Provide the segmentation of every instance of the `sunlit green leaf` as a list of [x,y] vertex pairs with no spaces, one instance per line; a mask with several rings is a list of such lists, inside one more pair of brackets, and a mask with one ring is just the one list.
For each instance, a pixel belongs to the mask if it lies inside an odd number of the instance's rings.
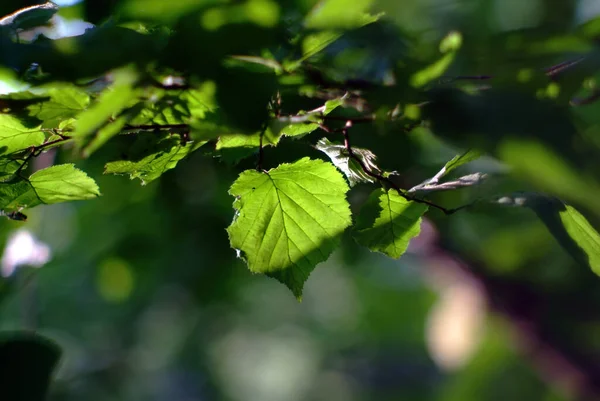
[[138,133],[133,144],[127,151],[126,155],[129,160],[123,160],[113,161],[106,164],[104,174],[125,174],[129,175],[131,179],[139,178],[144,185],[158,178],[167,171],[175,167],[177,163],[207,142],[191,142],[183,143],[179,135],[175,135],[152,133]]
[[350,208],[345,196],[348,187],[341,174],[331,164],[318,160],[304,158],[292,164],[283,164],[267,173],[250,170],[243,172],[230,189],[230,195],[237,197],[234,206],[237,212],[233,222],[228,229],[231,246],[238,250],[252,272],[271,275],[289,287],[297,297],[301,296],[303,284],[317,264],[326,260],[339,243],[339,237],[351,223]]
[[403,255],[407,248],[411,239],[418,235],[420,231],[421,218],[428,208],[424,204],[406,200],[394,190],[377,189],[373,191],[360,213],[354,231],[354,237],[358,243],[367,247],[371,250],[382,253],[393,258],[398,258]]
[[100,195],[99,189],[94,180],[89,177],[83,172],[75,168],[73,164],[61,164],[37,171],[27,179],[22,178],[5,183],[0,183],[0,209],[7,211],[18,210],[22,208],[30,208],[42,204],[50,204],[69,201],[92,199]]

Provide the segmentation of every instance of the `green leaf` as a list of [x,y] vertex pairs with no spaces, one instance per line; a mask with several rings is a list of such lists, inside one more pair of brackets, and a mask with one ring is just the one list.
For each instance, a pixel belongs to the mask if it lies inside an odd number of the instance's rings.
[[[365,172],[360,164],[354,159],[350,157],[348,152],[344,145],[340,143],[335,143],[330,141],[326,138],[322,138],[316,143],[316,148],[328,155],[334,165],[344,173],[348,179],[351,187],[358,183],[365,182],[373,183],[377,180]],[[353,153],[369,171],[375,174],[380,174],[382,173],[376,164],[376,156],[369,149],[357,148],[352,147]]]
[[135,135],[134,142],[126,153],[130,160],[120,160],[107,163],[104,170],[104,174],[128,174],[131,179],[139,178],[144,185],[158,178],[167,171],[175,167],[177,163],[207,142],[192,142],[182,143],[181,137],[167,134],[149,133],[140,133]]
[[398,258],[403,255],[407,248],[411,239],[419,234],[422,215],[428,210],[427,205],[407,200],[393,190],[376,189],[372,193],[361,211],[354,230],[354,238],[358,243],[367,247],[372,251],[380,252],[392,258]]
[[557,198],[535,193],[523,193],[512,196],[501,198],[499,203],[530,207],[542,221],[561,246],[579,263],[589,268],[596,274],[600,276],[600,235],[584,216],[573,207]]
[[73,164],[61,164],[37,171],[27,179],[21,178],[17,180],[0,184],[0,209],[6,211],[13,211],[45,204],[51,204],[68,201],[92,199],[100,195],[99,189],[96,183],[83,172],[75,168]]
[[265,173],[249,170],[242,173],[232,186],[229,193],[237,198],[234,204],[236,215],[228,230],[231,245],[244,258],[252,272],[268,274],[288,286],[297,297],[301,297],[303,284],[318,263],[325,261],[338,245],[340,236],[351,223],[350,209],[345,195],[349,188],[342,176],[330,163],[304,158],[292,164],[284,164]]
[[523,140],[506,140],[499,149],[501,159],[511,166],[515,174],[533,183],[540,189],[562,198],[582,204],[599,213],[598,197],[600,196],[600,185],[592,178],[582,172],[578,172],[572,165],[541,143]]
[[88,107],[90,100],[88,94],[81,90],[75,87],[61,87],[50,89],[42,94],[49,97],[49,100],[42,102],[38,102],[27,107],[29,111],[29,115],[44,121],[46,127],[48,125],[48,120],[56,120],[56,126],[62,121],[76,116]]
[[445,54],[438,60],[430,65],[414,74],[411,78],[411,85],[415,87],[421,87],[442,76],[454,60],[456,54],[462,43],[462,37],[459,32],[453,31],[448,34],[440,43],[440,51]]
[[311,11],[305,20],[305,26],[309,29],[354,29],[376,21],[381,15],[372,15],[368,13],[374,0],[357,0],[353,1],[351,7],[346,0],[326,0],[318,3]]
[[[457,155],[445,164],[445,165],[436,175],[420,184],[410,189],[411,192],[421,190],[427,187],[431,189],[438,184],[441,179],[453,170],[482,156],[482,151],[470,149],[461,155]],[[484,175],[479,174],[477,175],[462,177],[468,179],[464,182],[469,182],[473,183],[477,181],[481,178],[485,178]],[[468,180],[470,176],[471,181]],[[443,187],[439,188],[443,190]]]
[[41,129],[41,125],[27,126],[19,119],[7,114],[0,114],[0,154],[8,154],[24,150],[32,146],[38,146],[44,142],[45,136]]

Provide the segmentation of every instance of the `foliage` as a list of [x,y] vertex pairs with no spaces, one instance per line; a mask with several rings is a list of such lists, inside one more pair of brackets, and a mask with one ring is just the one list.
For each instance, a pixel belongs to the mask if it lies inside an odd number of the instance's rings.
[[[598,18],[578,26],[558,29],[556,21],[541,21],[539,29],[494,30],[474,24],[454,24],[435,38],[384,13],[386,2],[330,0],[163,1],[159,0],[125,0],[85,3],[63,9],[51,2],[18,10],[15,0],[0,5],[6,16],[0,19],[0,79],[18,84],[14,90],[0,96],[0,212],[12,220],[25,220],[23,211],[42,205],[99,198],[104,175],[123,175],[141,180],[140,198],[147,195],[156,181],[173,170],[185,170],[193,156],[219,161],[219,188],[217,197],[230,195],[228,236],[231,251],[247,264],[248,270],[278,279],[300,300],[307,280],[316,267],[347,241],[396,260],[405,254],[412,239],[419,235],[423,219],[432,219],[442,228],[458,215],[494,220],[493,229],[502,234],[506,204],[531,209],[567,254],[584,267],[600,275],[600,235],[596,229],[600,216],[600,178],[597,101],[600,63]],[[56,16],[73,13],[97,24],[78,36],[51,39],[39,31]],[[514,236],[500,239],[479,254],[482,259],[497,257],[507,249],[535,245],[535,239]],[[200,193],[210,172],[190,170],[184,181]],[[115,261],[103,265],[106,272],[130,273]],[[147,222],[157,223],[165,211],[153,211]],[[452,232],[457,243],[468,234],[458,229]],[[214,233],[203,226],[194,228],[208,238]],[[517,262],[500,257],[498,265],[511,266]],[[56,155],[58,164],[47,163],[47,155]],[[474,237],[490,235],[489,225]],[[13,283],[3,278],[1,292]],[[39,387],[45,392],[46,371]]]
[[[250,270],[274,276],[291,288],[298,298],[309,273],[335,249],[344,230],[351,225],[346,184],[332,166],[339,168],[351,185],[363,182],[377,186],[357,217],[355,237],[359,244],[398,259],[419,230],[420,217],[434,208],[448,214],[456,212],[427,199],[433,192],[477,185],[487,178],[483,173],[444,183],[445,175],[487,152],[516,167],[528,169],[522,177],[554,195],[561,195],[598,213],[595,176],[583,181],[573,173],[554,173],[562,163],[576,163],[579,168],[595,153],[586,146],[583,153],[570,146],[581,138],[561,95],[561,78],[572,73],[568,70],[587,63],[587,76],[574,71],[581,83],[596,71],[595,50],[588,33],[578,35],[587,55],[568,65],[547,69],[544,77],[523,62],[514,78],[502,78],[490,88],[470,84],[470,77],[442,78],[470,41],[454,30],[439,42],[440,59],[433,51],[427,60],[406,49],[378,66],[375,76],[368,71],[368,55],[353,55],[352,30],[380,30],[386,25],[365,1],[348,8],[344,2],[330,0],[308,9],[303,2],[278,4],[267,0],[251,0],[245,3],[216,5],[202,2],[180,2],[165,9],[162,2],[121,1],[114,18],[74,38],[19,40],[19,33],[48,21],[59,9],[51,3],[25,9],[3,19],[2,65],[14,69],[29,89],[3,96],[1,147],[5,178],[0,189],[1,208],[6,216],[40,204],[86,199],[100,195],[96,183],[68,163],[27,174],[32,159],[54,147],[74,145],[75,154],[86,158],[104,146],[120,148],[118,157],[106,163],[104,174],[127,174],[145,184],[156,179],[198,149],[234,164],[255,153],[257,171],[245,170],[231,188],[236,216],[228,230],[232,246],[247,262]],[[407,190],[392,180],[396,172],[387,172],[375,164],[375,152],[351,146],[356,124],[392,124],[389,135],[427,125],[443,139],[471,150],[450,160],[435,176]],[[265,148],[292,139],[299,146],[313,141],[311,134],[319,131],[342,143],[323,138],[315,144],[334,164],[306,158],[266,170]],[[560,231],[574,243],[564,247],[579,261],[578,248],[597,259],[598,233],[577,213],[587,227],[585,240],[565,223],[547,225],[555,235]],[[465,210],[471,203],[493,202],[498,197],[484,194],[460,207]],[[331,69],[343,60],[350,61],[344,68]],[[548,50],[560,56],[562,47]],[[523,140],[533,141],[530,150]],[[411,41],[398,32],[404,43]],[[369,223],[369,215],[380,216]]]

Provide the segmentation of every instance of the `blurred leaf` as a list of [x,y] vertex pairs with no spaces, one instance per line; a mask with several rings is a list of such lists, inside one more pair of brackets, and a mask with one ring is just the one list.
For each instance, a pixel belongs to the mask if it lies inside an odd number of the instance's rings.
[[59,7],[49,0],[48,2],[23,8],[1,18],[0,19],[0,26],[7,26],[15,30],[20,29],[27,29],[46,24],[58,11]]
[[41,132],[41,126],[37,125],[25,125],[22,121],[11,115],[5,114],[0,114],[0,154],[9,154],[24,150],[30,147],[39,145],[44,142],[45,136],[43,132]]
[[0,183],[0,209],[7,211],[14,211],[23,208],[30,208],[42,204],[51,204],[69,201],[92,199],[100,195],[99,189],[94,180],[90,178],[83,172],[75,168],[73,164],[61,164],[37,171],[27,179],[20,178],[9,183]]
[[353,236],[358,243],[367,247],[372,251],[380,252],[392,258],[398,258],[403,255],[407,248],[411,239],[419,234],[422,215],[428,210],[427,205],[406,200],[393,190],[378,189],[372,192],[358,217],[354,230]]
[[[331,142],[326,138],[322,138],[316,143],[316,148],[326,154],[331,160],[334,165],[344,173],[348,180],[351,187],[358,183],[365,182],[373,183],[377,180],[364,171],[360,163],[351,157],[343,144]],[[358,148],[352,147],[353,153],[369,171],[375,174],[381,174],[381,171],[376,164],[376,155],[367,149]]]
[[179,136],[175,136],[171,134],[145,133],[138,133],[133,140],[134,141],[125,154],[128,160],[120,160],[107,163],[104,170],[104,174],[128,174],[131,179],[139,178],[144,185],[158,178],[168,170],[173,169],[177,163],[207,142],[191,142],[183,143]]
[[117,76],[115,83],[111,88],[104,91],[93,105],[79,115],[75,125],[75,130],[72,134],[79,146],[85,144],[89,136],[109,121],[109,119],[115,117],[133,101],[136,96],[136,92],[133,87],[135,79],[136,78],[127,71],[122,71]]
[[600,276],[600,235],[582,214],[573,207],[557,198],[536,193],[521,193],[499,199],[499,203],[527,207],[531,208],[542,221],[563,248],[579,263],[589,268],[596,274]]
[[151,20],[166,23],[172,22],[198,8],[217,3],[213,0],[179,0],[176,2],[166,2],[163,0],[125,0],[120,3],[120,13],[125,19],[144,20]]
[[542,144],[537,142],[511,140],[504,143],[500,149],[500,155],[502,160],[512,167],[515,174],[520,177],[528,180],[541,189],[559,197],[583,204],[600,214],[600,209],[597,201],[600,194],[600,185],[582,172],[578,172],[575,168]]
[[230,194],[236,198],[234,205],[237,214],[228,229],[231,246],[238,250],[252,272],[267,274],[277,279],[290,288],[297,298],[301,297],[303,284],[317,264],[326,260],[339,243],[339,237],[351,223],[350,208],[345,196],[349,188],[342,176],[331,164],[318,160],[304,158],[292,164],[283,164],[265,173],[249,170],[242,173],[230,189]]
[[440,51],[445,54],[437,61],[415,73],[411,78],[411,85],[418,88],[423,86],[441,77],[449,67],[454,60],[457,51],[459,50],[462,43],[462,36],[459,32],[453,31],[444,38],[440,44]]
[[350,7],[347,1],[343,0],[325,0],[318,3],[311,11],[305,19],[305,26],[309,29],[353,29],[377,21],[380,15],[372,15],[368,13],[373,3],[373,0],[355,0]]
[[3,332],[0,341],[0,387],[4,396],[11,400],[28,401],[42,401],[46,399],[52,375],[57,365],[61,355],[61,350],[57,344],[40,335],[28,332]]

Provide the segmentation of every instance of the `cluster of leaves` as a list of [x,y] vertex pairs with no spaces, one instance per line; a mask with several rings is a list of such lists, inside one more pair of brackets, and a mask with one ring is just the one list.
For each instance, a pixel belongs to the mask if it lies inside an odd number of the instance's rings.
[[[102,148],[115,156],[105,164],[105,173],[129,175],[145,184],[156,179],[198,149],[231,165],[255,160],[254,168],[244,170],[230,188],[236,214],[228,231],[231,244],[252,272],[268,274],[288,286],[299,299],[310,272],[336,249],[343,233],[351,227],[355,241],[368,248],[398,259],[406,250],[411,239],[418,235],[423,214],[435,210],[448,214],[483,206],[518,205],[532,208],[571,255],[600,274],[600,236],[571,202],[600,217],[598,177],[592,174],[599,143],[585,129],[596,126],[570,109],[591,102],[596,95],[593,81],[599,58],[594,39],[600,31],[598,21],[587,24],[568,37],[536,39],[519,46],[509,37],[499,37],[499,47],[513,46],[506,54],[528,55],[516,65],[468,58],[481,44],[464,40],[466,33],[452,32],[442,39],[437,50],[416,52],[420,41],[409,38],[371,9],[371,1],[346,2],[342,0],[300,1],[249,0],[242,2],[126,0],[114,4],[114,17],[79,36],[52,40],[42,35],[26,42],[23,34],[48,21],[59,9],[51,2],[0,18],[0,63],[4,77],[21,81],[28,89],[0,96],[0,208],[8,217],[24,219],[21,210],[43,204],[95,198],[101,193],[94,180],[70,164],[59,164],[27,174],[30,163],[43,152],[59,147],[79,157],[89,157]],[[373,149],[352,146],[362,126],[374,130],[384,125],[387,133],[376,141],[392,145],[394,136],[417,136],[433,141],[432,132],[461,150],[434,177],[408,185],[402,174],[380,167]],[[496,177],[480,171],[449,179],[455,170],[486,154],[497,158],[512,168],[511,172],[549,195],[536,192],[483,195],[452,209],[432,201],[439,192],[477,186]],[[287,141],[305,152],[301,158],[271,166],[265,151]],[[347,195],[351,185],[369,184],[375,187],[353,220]],[[495,74],[491,76],[449,76],[461,63]],[[575,50],[578,54],[566,63],[558,63],[556,58]],[[544,70],[536,66],[541,60],[555,66]],[[591,88],[592,96],[576,97]],[[308,156],[316,148],[322,156]]]

